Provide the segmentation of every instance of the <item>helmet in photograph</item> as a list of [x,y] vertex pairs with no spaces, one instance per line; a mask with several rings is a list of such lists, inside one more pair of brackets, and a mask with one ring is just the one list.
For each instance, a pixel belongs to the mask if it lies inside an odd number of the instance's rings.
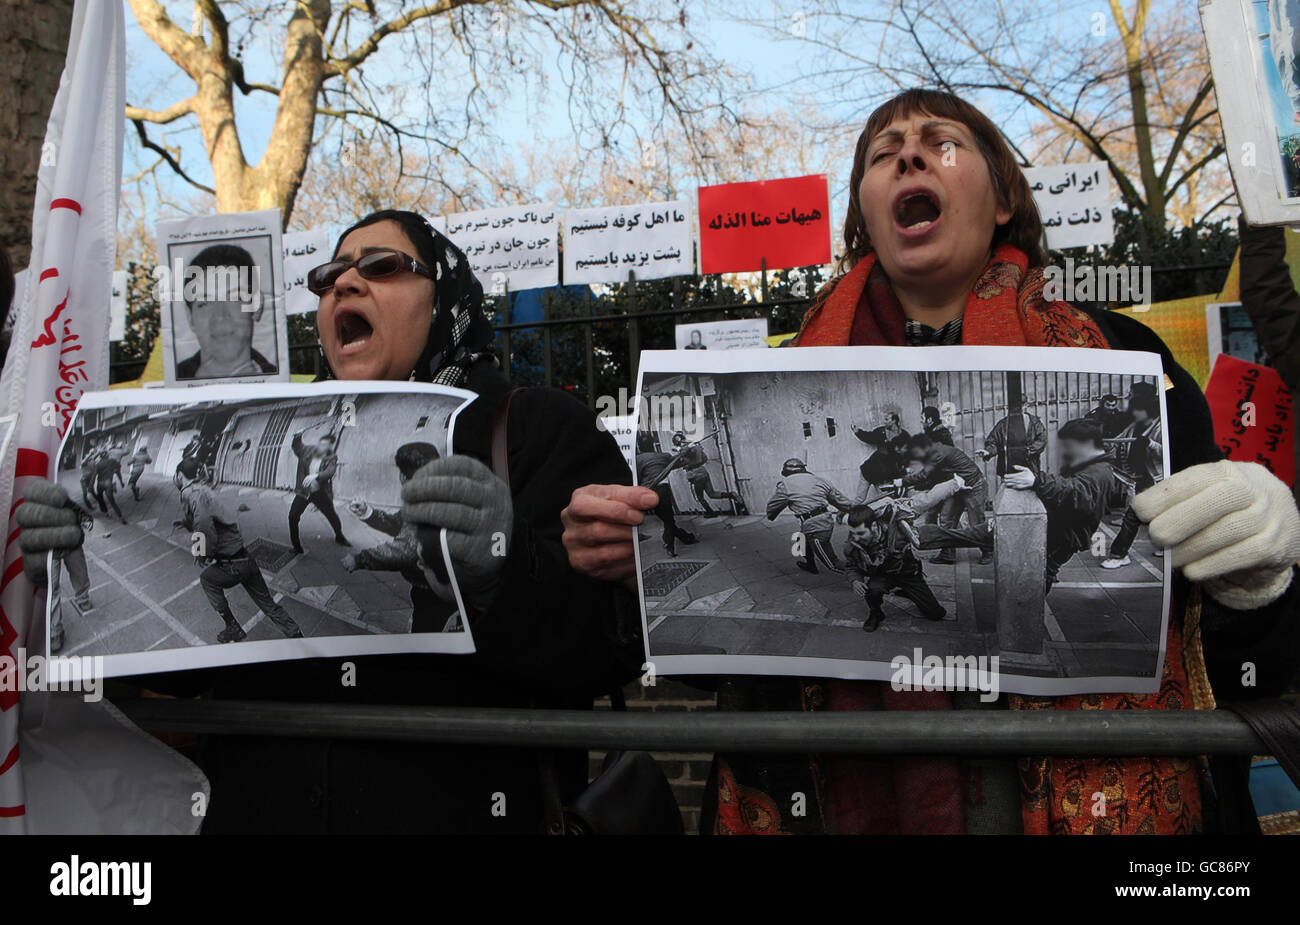
[[676,432],[672,438],[672,443],[674,447],[683,447],[688,441],[684,432]]
[[807,472],[806,465],[801,459],[795,458],[790,458],[785,461],[782,468],[782,475],[787,476],[799,472]]

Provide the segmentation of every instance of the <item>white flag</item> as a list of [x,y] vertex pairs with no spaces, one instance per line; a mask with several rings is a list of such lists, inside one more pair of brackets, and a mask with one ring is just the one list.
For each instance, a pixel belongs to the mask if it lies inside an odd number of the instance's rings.
[[[29,283],[17,312],[11,344],[0,382],[0,414],[18,414],[17,431],[0,463],[0,501],[9,518],[0,584],[0,667],[22,671],[25,651],[44,653],[44,641],[31,632],[34,612],[43,611],[44,595],[25,579],[12,511],[29,479],[49,477],[54,470],[58,449],[80,395],[87,390],[106,388],[108,380],[108,328],[124,126],[125,48],[124,14],[120,0],[76,0],[64,71],[47,125],[33,213]],[[79,737],[71,731],[55,743],[42,721],[49,708],[20,698],[0,669],[0,832],[120,831],[138,809],[102,780],[84,774],[88,757],[109,758],[122,775],[161,770],[164,798],[174,795],[166,785],[183,767],[193,792],[196,768],[128,724],[118,721],[116,736]],[[39,782],[25,783],[21,756],[41,757]],[[76,700],[69,708],[100,716],[105,707]],[[67,731],[87,726],[70,718],[57,724]],[[57,807],[81,807],[75,821]]]

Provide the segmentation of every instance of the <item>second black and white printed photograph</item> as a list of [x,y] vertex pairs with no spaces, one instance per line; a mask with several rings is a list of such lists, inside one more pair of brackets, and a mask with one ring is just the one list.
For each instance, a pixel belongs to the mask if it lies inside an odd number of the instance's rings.
[[658,491],[660,503],[639,529],[637,548],[648,659],[658,674],[727,672],[891,679],[898,664],[937,658],[945,665],[976,665],[998,676],[1004,690],[1035,694],[1154,689],[1160,677],[1166,628],[1169,564],[1131,508],[1132,496],[1166,476],[1162,373],[1155,355],[1126,353],[1122,360],[1088,351],[1032,348],[823,348],[731,352],[724,357],[665,351],[642,355],[635,480]]
[[106,675],[300,657],[404,651],[473,652],[440,530],[419,530],[401,519],[401,486],[422,467],[448,452],[455,415],[474,395],[440,386],[381,383],[322,383],[309,386],[217,386],[185,390],[139,390],[88,394],[71,423],[58,460],[58,477],[79,517],[85,542],[62,560],[51,558],[46,634],[51,655],[103,656]]

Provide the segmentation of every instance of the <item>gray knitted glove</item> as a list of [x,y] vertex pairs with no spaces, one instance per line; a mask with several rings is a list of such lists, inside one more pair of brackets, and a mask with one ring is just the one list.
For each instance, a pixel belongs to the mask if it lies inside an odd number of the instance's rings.
[[46,568],[47,554],[52,551],[64,551],[74,549],[81,544],[83,536],[78,516],[65,490],[55,482],[38,478],[27,485],[24,498],[16,513],[16,519],[21,529],[19,544],[23,554],[24,570],[30,582],[37,585],[45,585],[47,581]]
[[1243,611],[1264,606],[1279,598],[1291,584],[1293,567],[1300,556],[1300,517],[1288,487],[1264,467],[1255,463],[1224,460],[1186,468],[1134,497],[1133,508],[1141,520],[1149,522],[1150,536],[1156,542],[1172,547],[1172,565],[1182,568],[1186,579],[1202,583],[1206,592],[1226,607]]
[[455,455],[434,460],[423,467],[403,486],[402,516],[406,522],[427,527],[445,527],[455,575],[463,596],[471,606],[481,610],[490,602],[503,567],[513,526],[513,506],[509,488],[484,465],[471,457]]

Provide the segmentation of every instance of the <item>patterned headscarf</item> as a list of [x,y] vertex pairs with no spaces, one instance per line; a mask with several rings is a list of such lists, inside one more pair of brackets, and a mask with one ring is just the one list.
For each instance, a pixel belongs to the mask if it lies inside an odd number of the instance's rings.
[[[411,375],[411,380],[459,387],[463,387],[471,368],[481,360],[498,361],[491,346],[493,338],[492,326],[483,312],[483,289],[473,272],[464,253],[444,235],[433,229],[426,219],[414,212],[402,210],[381,210],[367,215],[341,234],[334,249],[336,255],[344,238],[354,230],[383,221],[396,222],[415,246],[415,257],[432,270],[434,275],[434,312],[424,348]],[[333,374],[322,352],[325,372],[320,378],[333,379]]]

